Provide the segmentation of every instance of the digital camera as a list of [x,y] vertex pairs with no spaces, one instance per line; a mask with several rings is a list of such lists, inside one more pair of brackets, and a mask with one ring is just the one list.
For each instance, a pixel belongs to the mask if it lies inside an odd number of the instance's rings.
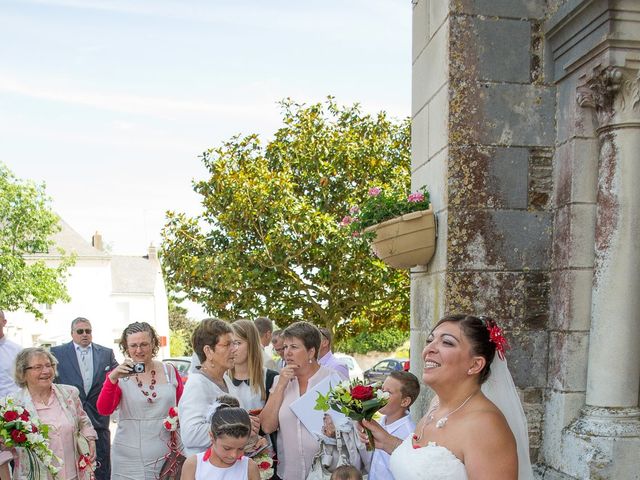
[[132,367],[132,373],[138,374],[140,373],[144,373],[145,371],[145,364],[143,363],[135,363]]

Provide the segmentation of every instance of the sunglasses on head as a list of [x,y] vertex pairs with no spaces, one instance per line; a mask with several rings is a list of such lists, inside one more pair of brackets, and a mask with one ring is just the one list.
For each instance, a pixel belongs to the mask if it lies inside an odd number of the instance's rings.
[[85,334],[91,334],[92,330],[91,328],[84,328],[86,329],[79,328],[81,329],[76,329],[76,333],[80,335]]

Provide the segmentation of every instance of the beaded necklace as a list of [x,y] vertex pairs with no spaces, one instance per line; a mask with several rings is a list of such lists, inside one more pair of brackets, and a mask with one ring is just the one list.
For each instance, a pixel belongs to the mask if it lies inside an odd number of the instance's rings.
[[147,399],[148,403],[153,403],[153,399],[157,397],[157,393],[155,390],[155,386],[156,382],[155,375],[156,374],[155,370],[151,370],[151,381],[149,385],[149,391],[144,390],[142,381],[139,378],[137,374],[135,376],[137,383],[138,388],[140,389],[142,393]]

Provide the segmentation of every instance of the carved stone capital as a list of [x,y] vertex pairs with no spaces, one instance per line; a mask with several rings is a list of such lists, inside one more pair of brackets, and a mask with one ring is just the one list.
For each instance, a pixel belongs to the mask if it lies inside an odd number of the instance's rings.
[[592,74],[584,77],[584,83],[578,86],[576,97],[578,103],[582,108],[594,108],[600,128],[611,127],[620,122],[640,122],[640,71],[610,66],[605,68],[597,67],[593,70]]

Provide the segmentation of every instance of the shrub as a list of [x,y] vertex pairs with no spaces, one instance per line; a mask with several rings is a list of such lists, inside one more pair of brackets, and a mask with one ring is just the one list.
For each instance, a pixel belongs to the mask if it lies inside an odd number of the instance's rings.
[[379,331],[373,332],[363,331],[353,337],[338,340],[335,345],[334,350],[347,353],[354,353],[365,354],[371,351],[393,351],[404,343],[409,337],[409,332],[400,329],[395,327],[390,327]]

